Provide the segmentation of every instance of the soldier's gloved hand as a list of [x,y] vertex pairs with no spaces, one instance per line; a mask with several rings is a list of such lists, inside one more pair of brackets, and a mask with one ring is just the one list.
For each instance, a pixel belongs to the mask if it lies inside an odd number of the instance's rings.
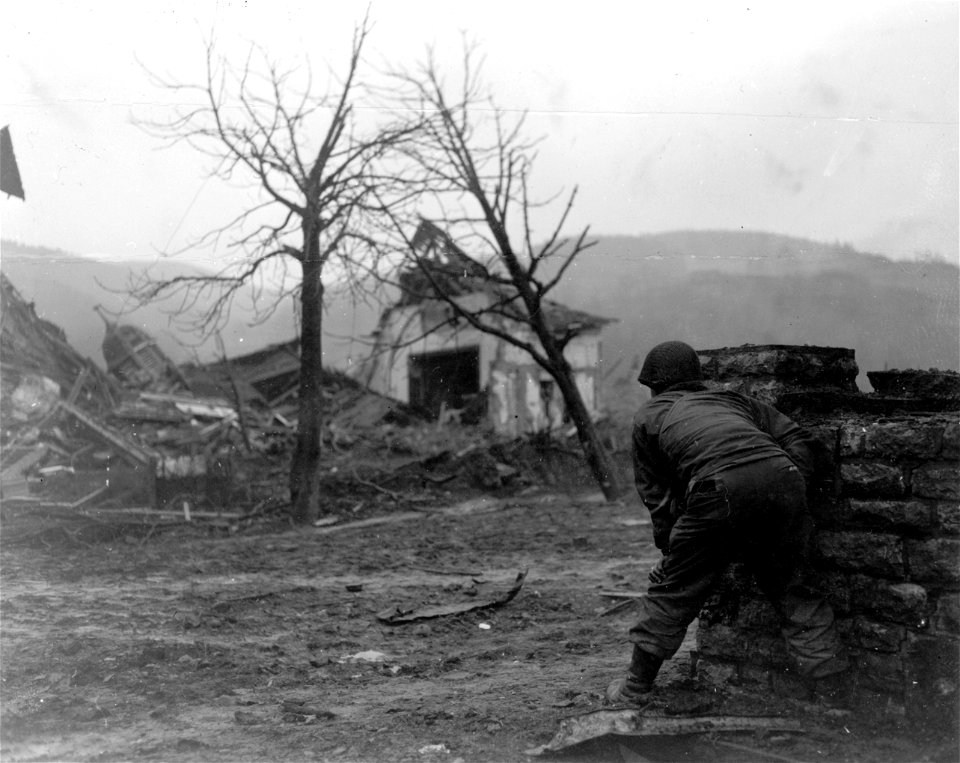
[[658,549],[665,554],[669,546],[671,527],[664,530],[654,532],[654,543],[657,549]]
[[663,558],[661,558],[655,566],[649,571],[648,578],[651,584],[661,584],[665,578],[665,574],[663,570]]

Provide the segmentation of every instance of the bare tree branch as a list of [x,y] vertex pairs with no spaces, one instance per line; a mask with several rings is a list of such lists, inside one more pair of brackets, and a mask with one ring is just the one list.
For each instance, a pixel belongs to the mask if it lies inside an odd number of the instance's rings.
[[351,280],[374,269],[384,250],[368,231],[386,227],[376,217],[411,203],[413,182],[391,172],[392,148],[419,129],[420,119],[389,126],[358,119],[355,104],[364,95],[362,53],[371,26],[367,17],[356,27],[342,77],[331,74],[328,91],[314,92],[312,76],[301,68],[284,68],[254,44],[238,68],[218,53],[213,39],[205,43],[203,80],[198,84],[180,84],[152,75],[153,82],[175,95],[179,105],[166,121],[141,121],[140,126],[167,146],[187,144],[212,160],[208,176],[257,189],[257,201],[170,255],[196,253],[198,246],[210,250],[222,264],[218,271],[154,277],[148,272],[128,286],[138,303],[166,299],[178,321],[209,337],[224,327],[240,291],[249,291],[258,320],[273,314],[284,299],[296,295],[299,305],[301,362],[299,430],[290,483],[295,514],[302,522],[312,521],[320,511],[321,345],[325,275]]
[[[476,49],[465,44],[460,91],[452,93],[445,85],[432,49],[418,69],[393,71],[399,112],[425,115],[425,122],[399,144],[421,184],[432,189],[431,201],[439,207],[439,227],[424,220],[411,240],[400,232],[407,245],[406,274],[397,279],[409,302],[432,301],[446,306],[451,314],[473,328],[521,349],[555,380],[577,429],[588,462],[608,499],[619,496],[625,490],[615,466],[599,438],[563,351],[586,328],[575,324],[551,325],[547,296],[566,274],[577,257],[592,245],[585,228],[571,244],[562,235],[576,197],[575,188],[540,248],[534,246],[531,209],[538,206],[528,196],[528,180],[539,141],[523,137],[525,114],[511,120],[483,91],[475,64]],[[485,243],[485,256],[471,257],[455,241],[460,236],[471,237]],[[524,250],[514,248],[511,226],[519,225]],[[466,294],[480,294],[484,300],[466,300]],[[538,270],[556,269],[539,279]]]

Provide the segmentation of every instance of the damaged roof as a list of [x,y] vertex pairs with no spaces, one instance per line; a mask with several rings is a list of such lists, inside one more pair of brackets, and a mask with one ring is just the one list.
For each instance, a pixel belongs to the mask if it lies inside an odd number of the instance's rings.
[[[486,293],[500,306],[502,314],[521,322],[526,322],[526,312],[518,305],[519,297],[514,286],[504,281],[492,280],[482,265],[464,252],[447,233],[428,220],[423,219],[412,241],[413,247],[424,252],[417,267],[405,269],[399,278],[403,294],[396,306],[403,306],[439,301],[433,294],[433,284],[437,283],[448,296],[463,296],[476,293]],[[568,332],[579,333],[596,330],[619,321],[568,307],[553,300],[542,300],[541,304],[547,324],[554,333]]]

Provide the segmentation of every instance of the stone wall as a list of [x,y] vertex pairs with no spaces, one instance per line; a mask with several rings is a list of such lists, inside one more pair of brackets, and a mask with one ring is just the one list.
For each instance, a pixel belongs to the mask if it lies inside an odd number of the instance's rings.
[[[852,351],[838,348],[769,346],[748,346],[701,352],[701,359],[711,384],[745,391],[772,403],[813,432],[818,442],[818,472],[809,494],[817,526],[812,556],[811,582],[821,587],[836,612],[840,632],[856,667],[854,679],[861,706],[885,709],[920,722],[955,723],[958,716],[958,656],[960,652],[960,425],[956,411],[960,397],[960,376],[954,372],[893,372],[898,382],[879,393],[859,393],[853,383],[857,370]],[[799,696],[805,689],[790,668],[774,611],[743,568],[735,564],[700,615],[695,658],[697,673],[707,680],[740,682]]]

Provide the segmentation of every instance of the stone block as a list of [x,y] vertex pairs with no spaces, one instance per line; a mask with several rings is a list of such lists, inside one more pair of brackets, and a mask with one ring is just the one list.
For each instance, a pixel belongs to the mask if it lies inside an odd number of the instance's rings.
[[852,655],[857,668],[860,685],[864,688],[876,690],[889,695],[902,696],[905,688],[905,674],[903,661],[900,655],[869,651],[861,651]]
[[755,581],[754,576],[750,573],[745,564],[738,562],[729,565],[721,577],[719,585],[725,589],[737,593],[758,594],[760,591]]
[[768,669],[748,664],[740,664],[739,669],[738,676],[741,683],[748,684],[752,684],[757,686],[770,687],[772,671]]
[[920,497],[960,501],[960,463],[943,461],[924,464],[915,468],[911,476],[911,484],[913,495]]
[[838,439],[838,443],[839,455],[843,458],[853,458],[862,457],[865,452],[866,444],[866,426],[858,423],[846,423],[839,428]]
[[838,635],[842,642],[847,643],[852,643],[853,641],[854,618],[842,618],[838,616],[835,618],[834,625]]
[[696,649],[700,656],[731,661],[740,661],[746,659],[747,651],[743,636],[731,626],[723,625],[708,625],[701,622],[697,628],[696,637]]
[[771,688],[776,696],[805,701],[809,701],[811,697],[809,685],[794,671],[785,671],[774,671],[771,675]]
[[840,429],[834,424],[825,424],[815,425],[811,424],[804,427],[815,442],[818,450],[825,455],[834,458],[837,454]]
[[704,657],[699,657],[696,666],[696,677],[701,683],[711,687],[722,688],[731,683],[738,675],[737,665],[733,663]]
[[950,421],[945,425],[941,453],[941,458],[955,460],[960,458],[960,422],[955,419]]
[[818,586],[827,602],[836,614],[847,614],[851,612],[853,583],[850,576],[836,571],[820,572]]
[[875,620],[900,623],[912,628],[922,628],[927,625],[929,617],[929,604],[927,590],[922,586],[915,583],[896,583],[892,584],[863,576],[857,576],[851,582],[851,598],[857,611],[872,616]]
[[857,685],[853,693],[853,699],[851,706],[856,714],[869,717],[875,722],[893,722],[898,728],[902,726],[906,711],[904,704],[904,691],[898,686],[896,696],[892,696],[889,691],[879,691]]
[[903,661],[905,670],[907,709],[908,715],[926,728],[939,728],[941,732],[950,729],[956,729],[960,718],[960,691],[958,685],[958,671],[960,667],[960,652],[954,639],[946,637],[928,636],[915,636],[908,643]]
[[902,469],[898,466],[872,461],[853,461],[841,463],[840,467],[841,485],[841,494],[852,497],[901,497],[907,492],[907,484]]
[[821,532],[816,538],[816,552],[820,559],[842,569],[878,575],[889,578],[899,579],[905,576],[905,568],[903,550],[903,541],[896,535],[884,533],[855,532],[851,531],[837,532]]
[[748,598],[741,599],[738,613],[733,627],[755,633],[762,633],[766,635],[779,636],[780,632],[779,616],[773,606],[766,599]]
[[836,492],[839,474],[839,461],[837,453],[837,428],[833,426],[806,427],[813,439],[811,446],[813,465],[813,474],[808,484],[808,497],[815,502],[831,500]]
[[865,525],[877,530],[906,530],[923,531],[930,530],[934,525],[932,505],[918,500],[876,500],[850,499],[842,513],[844,521]]
[[949,370],[892,369],[885,371],[876,371],[866,373],[871,385],[880,395],[906,398],[941,399],[950,402],[960,402],[960,375],[957,371]]
[[941,449],[944,427],[942,422],[920,420],[916,418],[907,418],[899,420],[883,421],[870,424],[865,427],[864,456],[893,459],[912,458],[926,459],[935,458]]
[[[749,636],[746,661],[754,665],[780,667],[789,665],[791,661],[785,641],[780,635],[768,635],[752,632]],[[741,633],[741,639],[745,634]]]
[[780,636],[769,636],[752,632],[747,633],[739,629],[723,625],[705,625],[701,624],[696,633],[696,648],[699,654],[705,657],[732,662],[745,662],[756,665],[782,665],[789,662],[785,644]]
[[843,348],[785,345],[743,345],[743,346],[698,351],[705,375],[708,379],[721,381],[754,377],[771,377],[804,388],[837,388],[855,392],[858,371],[853,350]]
[[903,625],[881,623],[862,617],[855,617],[852,622],[848,638],[848,642],[863,650],[895,653],[899,651],[906,638],[907,630]]
[[937,597],[931,621],[931,631],[938,635],[960,636],[960,591],[949,591]]
[[954,535],[960,534],[960,503],[952,502],[941,502],[935,505],[935,514],[939,530],[943,533]]
[[740,593],[720,583],[704,604],[700,611],[698,616],[701,624],[716,624],[731,625],[735,622],[740,602]]
[[906,550],[910,579],[922,582],[955,583],[960,582],[960,540],[949,538],[935,538],[924,540],[906,540]]

